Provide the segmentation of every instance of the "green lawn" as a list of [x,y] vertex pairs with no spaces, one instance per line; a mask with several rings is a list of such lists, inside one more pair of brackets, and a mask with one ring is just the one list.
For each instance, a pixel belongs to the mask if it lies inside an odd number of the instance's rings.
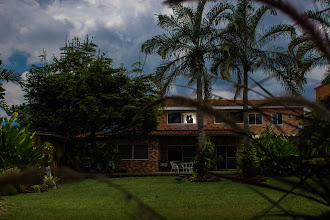
[[[176,181],[172,176],[160,177],[138,177],[116,178],[110,180],[132,193],[154,209],[160,214],[168,219],[248,219],[260,213],[271,205],[267,201],[248,188],[243,184],[232,182],[228,180],[224,180],[214,183],[202,183],[180,182]],[[95,180],[88,179],[83,181],[69,184],[60,184],[59,189],[50,191],[43,193],[19,194],[15,196],[2,197],[7,204],[13,204],[16,208],[10,211],[6,218],[11,219],[126,219],[134,217],[141,208],[136,206],[135,202],[126,200],[121,192],[105,183],[101,183]],[[293,211],[300,212],[307,214],[319,214],[323,211],[328,211],[330,208],[302,198],[290,195],[280,204],[284,207]],[[262,189],[260,190],[273,199],[279,199],[283,193]],[[270,179],[269,184],[278,186],[283,184]],[[275,209],[270,213],[279,213],[279,209]]]

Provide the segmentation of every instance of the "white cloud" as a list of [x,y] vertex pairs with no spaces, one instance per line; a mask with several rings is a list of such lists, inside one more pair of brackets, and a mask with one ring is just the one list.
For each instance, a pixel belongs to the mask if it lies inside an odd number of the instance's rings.
[[214,91],[212,92],[213,94],[222,98],[229,99],[233,99],[235,94],[234,92],[223,90],[217,90],[219,91]]
[[9,82],[5,82],[3,83],[3,87],[5,90],[5,100],[8,105],[19,105],[23,103],[24,101],[24,97],[23,97],[25,93],[21,87],[16,83]]
[[50,59],[53,54],[58,54],[58,48],[64,45],[66,35],[69,39],[76,35],[83,38],[88,34],[96,36],[96,43],[100,46],[103,51],[110,51],[115,62],[117,57],[121,58],[117,63],[124,63],[124,58],[131,57],[134,49],[137,58],[140,45],[157,31],[156,23],[153,19],[156,12],[161,11],[168,6],[162,6],[162,0],[78,0],[51,0],[46,2],[34,0],[11,0],[2,4],[0,8],[0,30],[7,30],[0,33],[0,47],[1,57],[4,62],[16,51],[20,51],[29,54],[28,60],[29,64],[39,61],[38,55],[42,53],[43,47],[48,53]]

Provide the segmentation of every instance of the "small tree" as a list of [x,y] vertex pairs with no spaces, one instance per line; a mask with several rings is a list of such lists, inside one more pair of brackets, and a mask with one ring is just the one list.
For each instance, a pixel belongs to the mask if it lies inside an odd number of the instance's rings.
[[203,146],[198,152],[193,161],[194,163],[194,171],[192,177],[192,181],[206,181],[209,177],[210,179],[211,175],[210,171],[213,166],[214,168],[215,162],[214,158],[215,144],[210,141],[210,137],[205,137],[204,145]]

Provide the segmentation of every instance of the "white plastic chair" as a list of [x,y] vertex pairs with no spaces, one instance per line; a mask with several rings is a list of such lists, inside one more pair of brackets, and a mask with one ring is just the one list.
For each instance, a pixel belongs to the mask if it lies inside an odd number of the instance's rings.
[[179,171],[183,169],[179,167],[178,164],[174,163],[175,162],[170,161],[171,168],[171,172],[176,171],[177,172],[181,172]]
[[193,170],[193,162],[185,162],[181,163],[178,165],[182,166],[184,172],[192,172]]

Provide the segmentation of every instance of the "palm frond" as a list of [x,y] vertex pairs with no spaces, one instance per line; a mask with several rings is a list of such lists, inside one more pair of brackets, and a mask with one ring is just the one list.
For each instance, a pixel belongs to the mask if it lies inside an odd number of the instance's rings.
[[[306,15],[310,18],[316,21],[321,25],[324,25],[329,28],[330,26],[329,15],[329,11],[325,11],[324,13],[319,13],[321,12],[317,11],[310,10],[306,12]],[[330,8],[327,9],[330,10]]]
[[3,69],[2,69],[0,73],[0,80],[6,80],[7,82],[10,81],[18,83],[22,88],[23,85],[23,81],[22,83],[21,75],[13,70]]
[[280,24],[278,25],[274,25],[267,29],[260,39],[261,45],[266,44],[273,40],[279,40],[277,39],[281,37],[288,38],[295,38],[296,34],[295,27],[292,25],[284,24]]
[[250,17],[248,23],[249,21],[249,26],[251,26],[251,31],[250,29],[251,34],[253,34],[257,33],[257,29],[259,25],[261,25],[262,18],[265,16],[267,11],[270,11],[272,15],[277,15],[276,10],[270,8],[266,6],[262,6],[258,8],[254,14]]

